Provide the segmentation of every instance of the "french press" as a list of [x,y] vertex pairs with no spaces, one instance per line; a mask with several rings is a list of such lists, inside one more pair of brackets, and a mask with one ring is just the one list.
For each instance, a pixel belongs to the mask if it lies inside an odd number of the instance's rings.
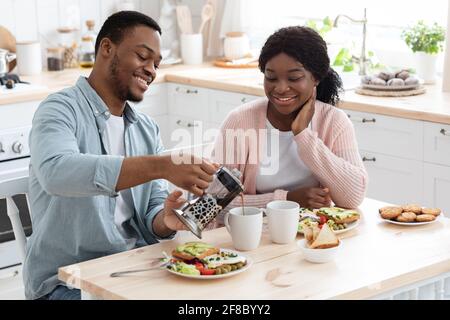
[[213,180],[202,196],[187,202],[179,209],[173,209],[178,218],[186,225],[191,232],[195,234],[198,238],[202,237],[202,232],[209,223],[237,196],[244,191],[244,187],[239,179],[241,175],[240,171],[236,169],[230,170],[224,167],[220,167],[216,172]]

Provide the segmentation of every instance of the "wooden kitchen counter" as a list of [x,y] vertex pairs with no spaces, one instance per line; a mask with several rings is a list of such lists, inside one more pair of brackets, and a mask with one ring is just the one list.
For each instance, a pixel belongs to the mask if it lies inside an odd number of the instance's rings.
[[[375,97],[358,95],[352,90],[346,91],[342,98],[341,108],[346,109],[381,114],[390,116],[441,123],[450,124],[450,93],[442,93],[441,84],[437,85],[426,85],[427,93],[418,96],[391,98],[393,97]],[[258,69],[230,69],[214,67],[210,62],[199,66],[179,65],[161,68],[158,73],[155,83],[171,82],[176,83],[254,95],[264,96],[263,84],[263,76]],[[35,100],[41,100],[51,93],[55,92],[69,86],[74,85],[80,75],[88,76],[91,69],[69,69],[61,72],[44,72],[38,76],[28,77],[23,77],[23,81],[28,81],[37,87],[34,91],[18,92],[0,93],[0,106],[9,104]]]
[[[279,245],[271,243],[267,231],[263,233],[261,244],[256,250],[244,253],[252,259],[254,263],[249,270],[232,277],[213,280],[197,280],[184,278],[170,273],[165,270],[154,270],[118,278],[109,277],[110,273],[147,267],[152,259],[160,257],[162,251],[169,252],[179,244],[196,238],[186,234],[176,239],[122,253],[88,261],[59,269],[59,279],[96,297],[108,299],[301,299],[367,299],[450,271],[450,219],[440,216],[438,221],[431,224],[411,227],[398,226],[381,221],[377,209],[387,204],[367,198],[359,208],[363,216],[358,227],[340,235],[343,244],[334,262],[323,264],[315,264],[305,261],[295,242],[288,245]],[[225,248],[233,248],[231,238],[225,228],[204,232],[203,241]]]

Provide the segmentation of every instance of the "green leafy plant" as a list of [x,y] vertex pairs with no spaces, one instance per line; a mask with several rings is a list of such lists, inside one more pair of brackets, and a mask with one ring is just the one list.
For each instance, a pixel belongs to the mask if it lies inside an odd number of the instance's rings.
[[[342,72],[350,72],[354,71],[359,62],[357,58],[352,54],[350,49],[346,48],[342,48],[338,53],[333,63],[333,66],[337,66],[342,67]],[[379,69],[383,68],[383,65],[375,61],[377,60],[373,51],[368,51],[366,61],[368,69],[373,71]]]
[[320,36],[324,37],[326,34],[327,33],[332,30],[333,26],[333,23],[331,19],[327,16],[322,21],[322,25],[319,27],[316,21],[311,19],[306,21],[306,26],[307,26],[313,29],[320,34]]
[[430,54],[437,54],[443,50],[443,43],[445,39],[445,29],[437,24],[436,22],[430,26],[426,25],[424,21],[420,20],[413,26],[406,29],[402,32],[402,38],[406,43],[412,50],[414,52],[424,52]]

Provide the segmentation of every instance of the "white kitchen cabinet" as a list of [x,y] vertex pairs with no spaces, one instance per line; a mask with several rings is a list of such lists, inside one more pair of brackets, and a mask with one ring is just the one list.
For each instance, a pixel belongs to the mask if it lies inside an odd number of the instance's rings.
[[168,90],[168,108],[170,115],[177,115],[186,117],[192,120],[199,120],[208,121],[208,89],[179,84],[169,83]]
[[208,105],[209,113],[209,121],[213,123],[221,124],[227,116],[229,112],[241,105],[262,97],[256,96],[236,93],[217,90],[210,90],[209,97]]
[[0,270],[0,300],[24,300],[25,298],[24,291],[24,287],[22,277],[22,265],[19,265],[8,268]]
[[151,116],[168,115],[168,96],[167,89],[168,85],[165,83],[161,84],[152,84],[146,92],[142,101],[134,105],[137,110]]
[[439,124],[439,123],[424,122],[424,161],[443,165],[450,166],[450,125]]
[[369,113],[344,110],[354,125],[359,148],[363,150],[368,150],[372,152],[409,159],[419,160],[423,160],[423,122],[419,121],[399,118]]
[[204,121],[198,120],[193,120],[190,118],[178,115],[168,115],[168,128],[169,134],[167,137],[167,145],[166,149],[181,148],[197,144],[203,144],[203,127]]
[[361,150],[360,152],[369,177],[369,187],[366,195],[371,198],[396,204],[413,203],[422,203],[423,199],[423,164],[421,161],[405,159]]
[[445,166],[427,163],[424,163],[424,191],[425,201],[424,203],[426,206],[442,208],[441,209],[447,217],[450,217],[450,166]]

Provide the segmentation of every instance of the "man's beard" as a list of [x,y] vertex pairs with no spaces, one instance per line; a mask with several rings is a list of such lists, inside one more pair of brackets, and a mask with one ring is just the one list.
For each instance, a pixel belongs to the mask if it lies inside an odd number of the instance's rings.
[[116,53],[111,63],[110,68],[110,72],[112,80],[112,85],[116,94],[121,100],[125,101],[138,102],[142,101],[142,97],[138,97],[134,95],[133,94],[126,83],[122,83],[119,81],[118,72],[119,74],[118,68],[120,61]]

